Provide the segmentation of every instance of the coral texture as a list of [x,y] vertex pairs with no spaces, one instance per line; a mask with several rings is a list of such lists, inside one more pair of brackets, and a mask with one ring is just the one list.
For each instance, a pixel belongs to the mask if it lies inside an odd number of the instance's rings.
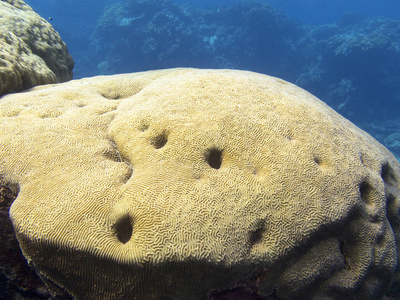
[[275,299],[369,299],[397,293],[392,287],[398,283],[400,183],[400,165],[390,152],[375,140],[307,92],[283,80],[251,72],[227,70],[172,69],[129,74],[89,78],[51,86],[36,87],[25,93],[4,96],[0,104],[0,184],[19,194],[10,209],[10,215],[23,254],[54,292],[59,285],[78,299],[153,299],[202,298],[223,299],[223,295],[242,294],[258,299],[269,296]]
[[33,11],[30,7],[20,0],[2,0],[0,3],[0,95],[23,90],[38,85],[52,83],[63,82],[72,79],[72,69],[74,64],[66,46],[58,34],[50,24]]

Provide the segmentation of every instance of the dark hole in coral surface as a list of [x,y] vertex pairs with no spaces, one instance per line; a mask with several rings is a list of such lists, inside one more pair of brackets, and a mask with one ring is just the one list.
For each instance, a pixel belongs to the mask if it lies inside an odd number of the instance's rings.
[[104,92],[100,92],[100,95],[107,99],[112,100],[117,100],[125,98],[123,97],[116,91],[109,90],[111,91]]
[[163,132],[150,140],[151,144],[155,147],[153,148],[159,149],[163,147],[167,142],[168,140],[168,136],[166,132]]
[[261,241],[263,234],[265,230],[265,228],[262,222],[258,223],[260,224],[257,224],[256,228],[250,232],[249,239],[250,240],[248,240],[251,245],[254,245]]
[[215,169],[219,169],[222,163],[222,151],[218,149],[214,148],[213,148],[209,150],[208,150],[205,155],[205,158],[207,162],[210,166],[211,167]]
[[369,203],[373,202],[373,189],[371,185],[368,182],[364,181],[360,184],[359,188],[361,197],[361,199],[367,203]]
[[393,169],[391,167],[388,163],[386,163],[382,165],[381,174],[381,176],[384,181],[385,182],[389,184],[395,184],[396,182],[396,180]]
[[133,228],[132,223],[132,221],[129,215],[125,215],[125,216],[118,220],[114,226],[114,229],[116,234],[119,241],[124,244],[128,242],[130,239],[132,235]]
[[383,234],[381,234],[377,237],[376,241],[376,245],[380,246],[378,247],[383,247],[385,244],[386,240],[386,236]]
[[320,163],[321,165],[321,159],[317,156],[313,155],[315,156],[313,158],[315,163],[319,165]]

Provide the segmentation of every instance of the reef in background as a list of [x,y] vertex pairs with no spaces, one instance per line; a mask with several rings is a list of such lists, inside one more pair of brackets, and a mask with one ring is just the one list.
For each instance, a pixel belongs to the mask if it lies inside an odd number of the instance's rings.
[[[79,57],[75,57],[77,64],[75,71],[77,77],[132,72],[153,69],[176,67],[225,68],[250,70],[284,78],[306,89],[318,97],[362,128],[367,129],[400,158],[399,147],[393,145],[400,144],[400,140],[393,135],[400,132],[400,126],[395,126],[383,135],[381,131],[376,133],[370,123],[381,124],[385,122],[395,123],[400,106],[400,21],[386,18],[368,18],[351,14],[344,15],[337,24],[307,25],[291,20],[268,4],[241,2],[225,8],[205,10],[188,6],[179,6],[167,0],[158,1],[125,1],[109,6],[99,20],[91,39],[91,46],[87,53],[81,53]],[[396,141],[387,142],[389,136]]]

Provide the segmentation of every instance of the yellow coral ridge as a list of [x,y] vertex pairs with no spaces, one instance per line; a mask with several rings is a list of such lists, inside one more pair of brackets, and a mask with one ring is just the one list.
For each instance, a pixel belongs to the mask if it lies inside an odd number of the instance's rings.
[[62,84],[32,88],[30,92],[4,96],[0,102],[0,183],[20,192],[9,212],[24,255],[42,277],[66,290],[77,299],[149,299],[206,298],[211,289],[230,289],[237,281],[248,282],[262,270],[263,274],[256,283],[259,294],[266,296],[274,292],[280,299],[340,299],[346,297],[365,299],[382,296],[398,278],[400,185],[400,165],[389,151],[371,137],[307,92],[283,80],[251,72],[227,70],[170,69],[157,71],[82,79]]

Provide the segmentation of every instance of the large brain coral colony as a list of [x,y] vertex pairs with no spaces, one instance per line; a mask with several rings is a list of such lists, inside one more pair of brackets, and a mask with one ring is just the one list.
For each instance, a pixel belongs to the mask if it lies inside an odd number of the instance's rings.
[[61,39],[59,35],[49,23],[42,18],[21,0],[4,0],[0,2],[0,96],[4,94],[24,90],[37,85],[63,82],[72,79],[72,71],[74,63],[65,44]]
[[281,299],[376,299],[395,293],[394,287],[399,283],[398,260],[399,247],[400,165],[389,151],[371,137],[307,92],[283,80],[251,72],[226,70],[171,69],[157,71],[90,78],[33,89],[25,93],[4,96],[0,102],[0,184],[14,190],[18,194],[10,209],[12,223],[24,256],[51,288],[58,286],[77,299],[198,299],[244,293],[256,297],[273,297]]

